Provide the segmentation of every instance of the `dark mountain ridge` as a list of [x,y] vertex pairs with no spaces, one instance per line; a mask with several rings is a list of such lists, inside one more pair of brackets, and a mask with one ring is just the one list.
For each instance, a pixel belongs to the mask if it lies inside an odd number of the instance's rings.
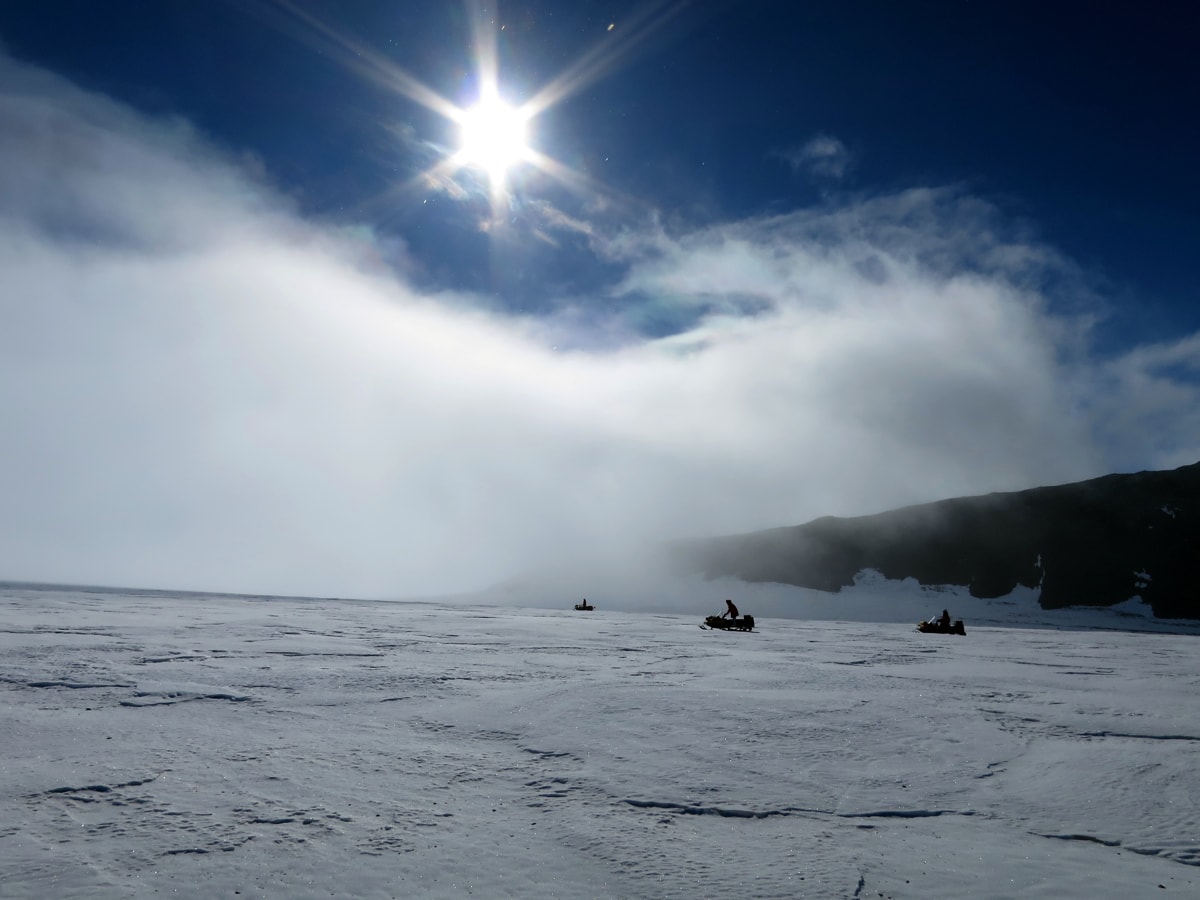
[[855,518],[824,517],[802,525],[676,544],[669,550],[673,562],[712,578],[729,576],[752,582],[776,582],[834,592],[852,584],[856,573],[872,568],[890,579],[914,578],[923,585],[960,585],[981,598],[1000,597],[1021,585],[1040,589],[1039,604],[1047,609],[1079,605],[1110,606],[1140,595],[1160,618],[1200,618],[1200,462],[1173,470],[1110,475],[1076,483],[938,501]]

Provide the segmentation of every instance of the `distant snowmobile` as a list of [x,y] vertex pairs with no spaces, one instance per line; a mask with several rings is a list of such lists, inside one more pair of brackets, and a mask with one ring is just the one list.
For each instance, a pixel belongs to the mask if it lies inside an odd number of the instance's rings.
[[582,602],[574,605],[574,610],[585,611],[590,611],[595,609],[595,605],[588,604],[586,597]]
[[936,621],[921,621],[917,626],[917,631],[924,633],[932,633],[965,635],[965,628],[962,620],[957,620],[951,625],[945,625]]
[[700,626],[703,629],[712,629],[746,631],[752,631],[755,623],[753,616],[747,615],[734,619],[729,619],[715,615],[706,616],[705,624]]

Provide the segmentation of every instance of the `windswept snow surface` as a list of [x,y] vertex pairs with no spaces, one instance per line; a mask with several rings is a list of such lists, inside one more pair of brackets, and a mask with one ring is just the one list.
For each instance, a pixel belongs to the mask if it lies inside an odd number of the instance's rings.
[[1200,895],[1200,694],[1195,635],[968,626],[967,637],[917,634],[910,624],[759,619],[755,633],[730,633],[698,629],[702,616],[616,612],[530,609],[8,588],[0,591],[0,889],[2,897],[706,897],[1144,897]]

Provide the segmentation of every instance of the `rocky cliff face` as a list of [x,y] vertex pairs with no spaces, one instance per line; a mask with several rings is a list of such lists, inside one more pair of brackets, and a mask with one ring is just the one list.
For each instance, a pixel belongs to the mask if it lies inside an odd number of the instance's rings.
[[869,567],[892,579],[915,578],[922,584],[965,585],[975,597],[1000,597],[1020,585],[1040,588],[1040,603],[1045,609],[1079,605],[1113,605],[1140,594],[1159,618],[1200,618],[1200,467],[1199,463],[1171,471],[1113,475],[1073,484],[947,500],[856,518],[825,517],[799,526],[678,544],[670,551],[675,562],[712,577],[731,576],[754,582],[777,582],[830,591],[851,585],[856,574]]

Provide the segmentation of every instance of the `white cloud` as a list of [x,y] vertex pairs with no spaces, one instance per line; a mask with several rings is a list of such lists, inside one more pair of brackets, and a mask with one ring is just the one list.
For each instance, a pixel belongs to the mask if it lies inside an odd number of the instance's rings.
[[1087,393],[1089,418],[1096,424],[1097,441],[1107,448],[1109,457],[1125,469],[1156,467],[1168,468],[1195,463],[1200,456],[1200,334],[1192,334],[1167,343],[1138,347],[1115,359],[1100,364],[1094,374],[1095,380]]
[[[376,262],[360,241],[304,221],[282,199],[176,122],[154,122],[42,72],[0,62],[0,577],[279,592],[396,595],[476,588],[546,560],[653,539],[741,531],[982,491],[1020,488],[1103,473],[1116,461],[1144,466],[1194,461],[1200,441],[1195,388],[1166,364],[1195,360],[1195,339],[1099,363],[1088,360],[1076,320],[1052,316],[1039,286],[1039,273],[1070,270],[1053,252],[1003,228],[994,209],[954,189],[913,191],[828,209],[679,233],[629,224],[619,233],[566,217],[546,221],[586,237],[628,273],[617,295],[591,299],[613,312],[614,322],[564,315],[547,322],[474,311],[469,298],[422,295]],[[689,312],[693,325],[662,340],[635,339],[619,323],[636,301]],[[545,337],[584,321],[626,337],[605,352],[555,352]]]
[[820,180],[842,180],[853,166],[853,157],[846,145],[839,138],[822,133],[814,136],[802,145],[790,149],[779,155],[797,171],[804,172]]

